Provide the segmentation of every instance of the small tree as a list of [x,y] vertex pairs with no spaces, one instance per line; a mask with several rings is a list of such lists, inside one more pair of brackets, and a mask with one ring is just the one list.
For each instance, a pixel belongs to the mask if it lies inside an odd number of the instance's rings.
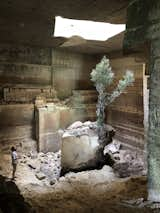
[[98,93],[98,98],[96,114],[97,114],[97,122],[98,130],[99,144],[100,142],[103,146],[106,141],[106,137],[105,118],[105,107],[107,106],[115,100],[115,98],[119,96],[125,89],[128,86],[134,82],[134,77],[133,72],[129,71],[126,71],[125,75],[124,75],[122,80],[119,80],[118,84],[114,91],[111,93],[107,92],[107,90],[106,88],[112,83],[114,78],[114,74],[110,65],[109,60],[104,56],[100,62],[100,63],[97,64],[95,69],[92,70],[91,75],[91,79],[94,83],[95,86]]

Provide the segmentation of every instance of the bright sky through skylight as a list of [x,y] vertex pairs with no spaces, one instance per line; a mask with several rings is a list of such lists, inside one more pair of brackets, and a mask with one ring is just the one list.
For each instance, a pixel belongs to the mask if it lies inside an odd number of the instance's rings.
[[60,36],[61,37],[66,37],[68,38],[72,36],[80,36],[88,40],[97,40],[104,41],[111,37],[125,30],[125,25],[123,24],[112,24],[101,22],[88,21],[80,20],[68,19],[57,16],[56,18],[55,25],[54,36],[56,37]]

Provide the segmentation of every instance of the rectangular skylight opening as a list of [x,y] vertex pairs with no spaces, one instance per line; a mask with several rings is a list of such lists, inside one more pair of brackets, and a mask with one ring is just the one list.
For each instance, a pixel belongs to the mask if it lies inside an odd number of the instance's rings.
[[64,37],[69,38],[73,36],[79,36],[87,40],[93,40],[104,41],[124,31],[126,27],[126,25],[124,24],[113,24],[102,22],[89,21],[83,20],[79,20],[63,18],[59,16],[56,16],[55,21],[54,37]]

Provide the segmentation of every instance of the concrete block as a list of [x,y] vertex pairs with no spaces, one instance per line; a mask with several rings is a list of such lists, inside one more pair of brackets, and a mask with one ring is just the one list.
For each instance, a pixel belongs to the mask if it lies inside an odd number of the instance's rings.
[[95,164],[95,160],[96,162],[95,156],[96,158],[96,152],[99,144],[98,143],[98,137],[96,136],[90,137],[87,135],[82,135],[79,137],[78,137],[71,135],[64,135],[62,139],[62,168],[67,170],[68,169],[77,169],[77,170],[88,165],[91,166],[96,165]]

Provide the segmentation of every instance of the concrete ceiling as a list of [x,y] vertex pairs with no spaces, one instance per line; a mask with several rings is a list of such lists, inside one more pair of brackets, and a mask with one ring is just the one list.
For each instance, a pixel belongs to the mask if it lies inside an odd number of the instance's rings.
[[0,0],[0,11],[1,17],[10,17],[15,18],[16,16],[32,18],[37,17],[45,19],[49,19],[53,18],[58,15],[68,18],[81,19],[85,19],[99,21],[118,23],[125,23],[125,17],[126,7],[128,3],[128,0],[86,0],[85,1],[81,0],[45,0],[8,0]]
[[[114,23],[125,23],[126,9],[128,4],[128,0],[84,0],[62,0],[64,1],[56,0],[1,0],[0,3],[0,42],[10,42],[27,44],[32,45],[49,46],[56,47],[60,46],[65,43],[69,39],[61,38],[53,38],[54,24],[54,18],[58,15],[66,18],[70,18],[86,20],[91,20],[107,22]],[[118,49],[122,46],[123,33],[104,42],[90,41],[82,42],[82,44],[72,45],[65,47],[74,51],[90,53],[101,53],[111,51]]]
[[76,52],[91,54],[97,54],[108,53],[122,50],[123,40],[124,36],[124,32],[121,33],[105,41],[96,41],[86,40],[79,37],[79,40],[78,37],[76,39],[72,38],[66,40],[63,44],[59,46],[60,48],[65,49]]

